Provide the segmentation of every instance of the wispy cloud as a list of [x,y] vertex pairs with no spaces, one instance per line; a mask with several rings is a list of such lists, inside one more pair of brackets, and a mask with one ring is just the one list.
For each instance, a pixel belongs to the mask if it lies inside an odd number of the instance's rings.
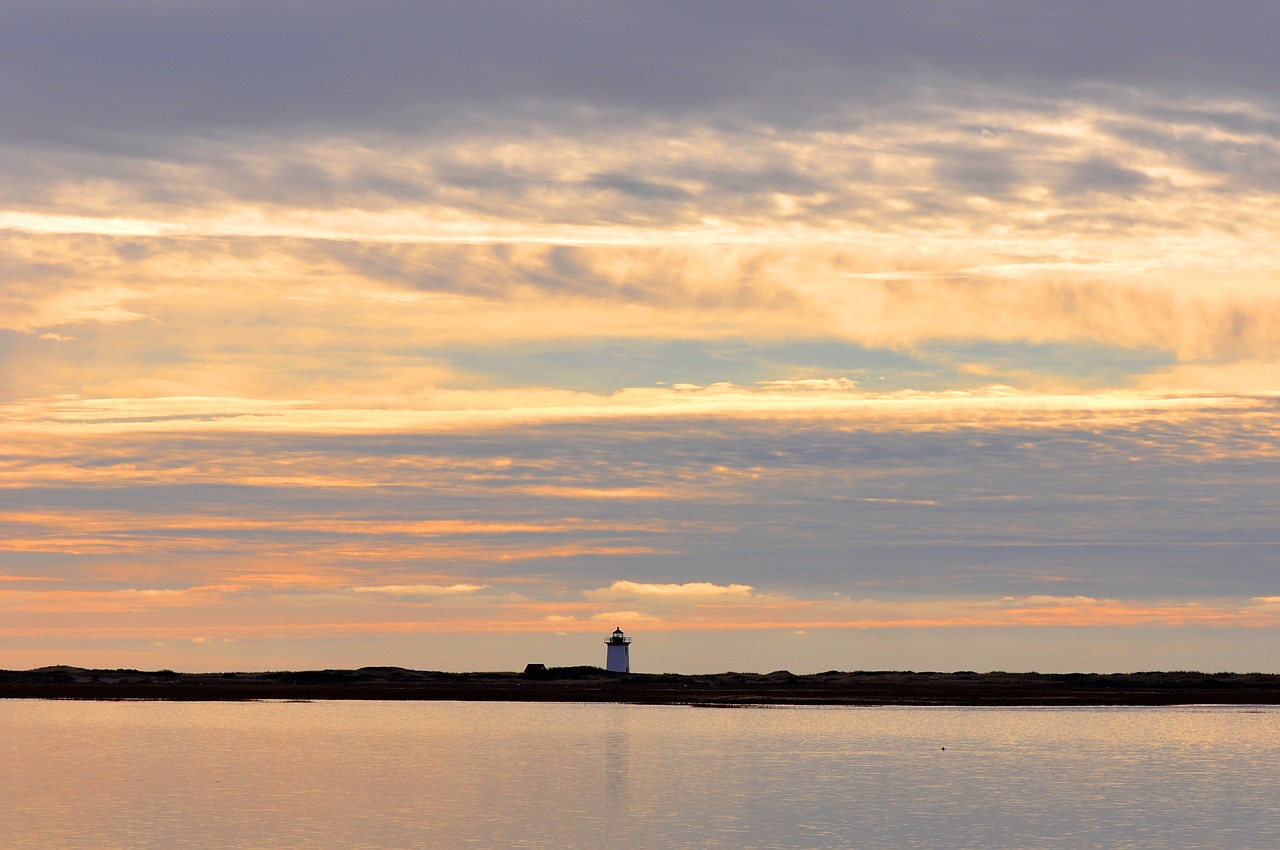
[[354,592],[403,597],[422,597],[445,596],[464,594],[473,594],[489,588],[489,585],[467,584],[440,585],[422,584],[407,585],[359,586],[350,588]]

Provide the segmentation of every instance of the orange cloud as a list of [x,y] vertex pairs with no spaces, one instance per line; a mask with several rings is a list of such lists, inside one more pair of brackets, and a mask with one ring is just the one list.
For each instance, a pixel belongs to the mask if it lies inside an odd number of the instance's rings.
[[227,596],[238,593],[245,588],[238,585],[207,585],[183,588],[126,588],[107,590],[16,590],[0,589],[0,598],[12,612],[70,613],[75,612],[114,612],[155,609],[216,607]]

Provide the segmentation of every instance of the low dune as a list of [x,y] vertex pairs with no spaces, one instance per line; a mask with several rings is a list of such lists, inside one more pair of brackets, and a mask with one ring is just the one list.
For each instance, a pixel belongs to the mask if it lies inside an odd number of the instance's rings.
[[800,676],[784,671],[763,674],[734,672],[704,675],[613,673],[594,667],[553,668],[525,673],[462,673],[419,671],[393,667],[285,672],[179,673],[171,671],[99,670],[60,666],[26,671],[0,671],[0,698],[31,698],[104,700],[139,699],[189,701],[281,699],[454,700],[719,705],[902,705],[1019,706],[1230,704],[1280,704],[1280,675],[1251,673],[1148,672],[1117,674],[1068,673],[1064,674],[985,672],[834,671]]

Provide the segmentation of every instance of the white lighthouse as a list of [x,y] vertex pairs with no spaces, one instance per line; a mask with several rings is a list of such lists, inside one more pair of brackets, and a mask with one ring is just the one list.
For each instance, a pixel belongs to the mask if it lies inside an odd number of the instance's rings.
[[613,672],[629,673],[629,646],[631,639],[626,637],[620,628],[616,628],[610,638],[606,641],[607,651],[606,670]]

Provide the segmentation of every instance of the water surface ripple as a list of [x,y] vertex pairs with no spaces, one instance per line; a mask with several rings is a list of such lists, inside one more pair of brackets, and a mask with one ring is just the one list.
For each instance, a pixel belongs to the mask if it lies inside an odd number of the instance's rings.
[[707,708],[590,704],[430,702],[193,703],[0,700],[0,767],[7,785],[0,803],[0,846],[10,850],[145,848],[591,848],[982,848],[1160,848],[1274,849],[1280,837],[1280,707],[1078,708]]

